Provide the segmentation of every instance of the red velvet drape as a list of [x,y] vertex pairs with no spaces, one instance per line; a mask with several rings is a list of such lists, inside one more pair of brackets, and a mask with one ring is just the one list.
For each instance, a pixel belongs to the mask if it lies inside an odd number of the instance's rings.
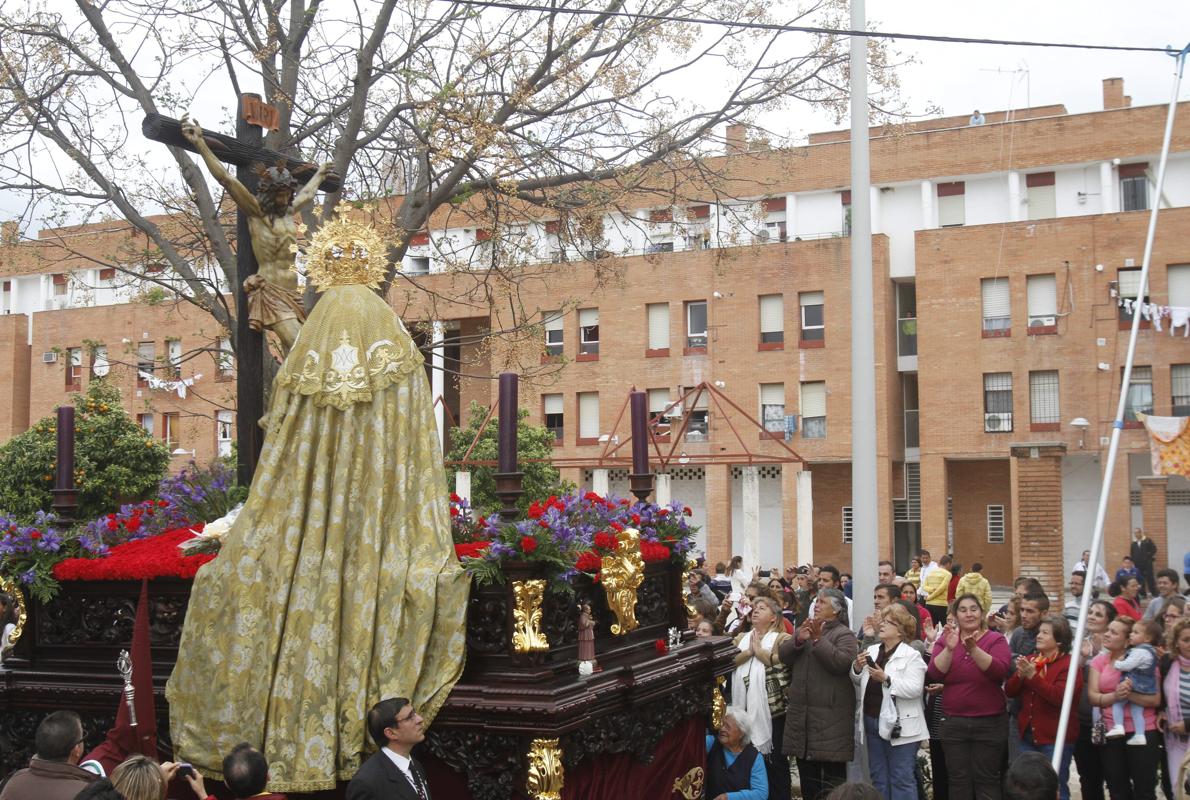
[[668,732],[657,746],[652,763],[645,765],[630,754],[607,755],[585,760],[575,769],[566,771],[562,800],[666,800],[682,797],[674,791],[674,783],[696,767],[705,770],[706,760],[705,738],[707,724],[703,715],[695,715],[680,723]]

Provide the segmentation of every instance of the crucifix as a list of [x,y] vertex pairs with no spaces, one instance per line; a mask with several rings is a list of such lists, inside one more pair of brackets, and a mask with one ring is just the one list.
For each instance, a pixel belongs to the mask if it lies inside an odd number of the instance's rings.
[[[264,415],[263,399],[264,329],[276,332],[284,352],[289,350],[305,317],[293,267],[297,230],[294,214],[313,201],[316,191],[336,192],[342,183],[329,164],[316,165],[292,159],[262,146],[262,127],[275,127],[276,109],[261,102],[259,95],[245,94],[241,96],[235,138],[203,131],[194,121],[185,118],[179,121],[156,114],[146,115],[141,128],[146,138],[200,154],[209,170],[237,203],[235,298],[236,302],[237,412],[237,479],[242,486],[250,485],[263,441],[263,432],[257,423]],[[233,178],[223,165],[223,161],[238,167]]]

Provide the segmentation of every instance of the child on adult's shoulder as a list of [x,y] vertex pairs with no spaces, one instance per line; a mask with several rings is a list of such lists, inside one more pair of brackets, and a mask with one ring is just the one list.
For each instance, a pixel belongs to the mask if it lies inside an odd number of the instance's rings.
[[[1162,640],[1161,626],[1152,620],[1134,623],[1129,641],[1131,645],[1124,657],[1114,662],[1114,667],[1122,673],[1122,678],[1130,681],[1134,692],[1138,694],[1157,694],[1157,671],[1158,659],[1155,645]],[[1147,742],[1145,732],[1144,707],[1121,699],[1112,706],[1113,727],[1106,732],[1107,738],[1116,738],[1125,736],[1124,717],[1126,707],[1133,723],[1133,734],[1127,741],[1128,745],[1144,746]]]

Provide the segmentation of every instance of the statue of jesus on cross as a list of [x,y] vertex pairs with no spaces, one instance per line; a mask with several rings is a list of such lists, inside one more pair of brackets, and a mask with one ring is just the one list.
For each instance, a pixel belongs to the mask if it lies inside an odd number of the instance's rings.
[[329,163],[321,164],[304,186],[297,190],[297,182],[285,166],[279,165],[262,169],[258,189],[255,195],[231,175],[205,141],[202,129],[196,121],[184,116],[181,122],[182,135],[197,151],[214,177],[229,193],[241,211],[247,216],[253,250],[260,270],[242,282],[248,298],[250,324],[255,331],[272,330],[278,337],[285,355],[292,348],[306,316],[297,283],[297,275],[293,268],[298,230],[294,215],[312,202],[323,179],[334,167]]

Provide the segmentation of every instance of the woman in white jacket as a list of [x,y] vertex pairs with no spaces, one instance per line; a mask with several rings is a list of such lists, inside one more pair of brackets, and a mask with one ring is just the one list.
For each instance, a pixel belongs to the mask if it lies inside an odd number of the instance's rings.
[[857,714],[862,741],[866,742],[871,781],[887,800],[915,800],[918,796],[914,769],[919,743],[929,738],[923,704],[923,691],[927,666],[920,653],[909,645],[915,634],[915,621],[901,605],[894,604],[880,611],[878,635],[880,642],[859,653],[851,672],[852,678],[857,685]]

